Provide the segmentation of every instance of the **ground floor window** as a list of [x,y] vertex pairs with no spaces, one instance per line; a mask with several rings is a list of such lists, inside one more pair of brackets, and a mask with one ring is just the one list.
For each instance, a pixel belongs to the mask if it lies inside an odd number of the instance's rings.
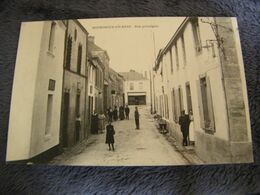
[[200,98],[199,96],[200,106],[200,113],[201,123],[201,127],[207,131],[212,132],[216,131],[215,130],[214,116],[213,107],[211,90],[210,81],[208,76],[204,76],[206,77],[201,77],[199,81],[199,86],[200,94],[199,92]]
[[188,81],[186,84],[186,91],[187,105],[187,112],[188,114],[191,110],[192,112],[192,102],[191,93],[190,84]]
[[46,119],[45,134],[46,135],[50,134],[52,120],[52,116],[53,102],[53,94],[49,94],[47,100],[47,104]]

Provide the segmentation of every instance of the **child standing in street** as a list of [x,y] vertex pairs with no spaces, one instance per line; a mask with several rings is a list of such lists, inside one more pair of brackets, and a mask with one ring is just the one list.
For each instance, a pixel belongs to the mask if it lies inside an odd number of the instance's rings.
[[109,121],[109,123],[106,127],[106,144],[108,144],[109,148],[110,151],[111,149],[111,145],[112,147],[113,152],[114,150],[114,137],[115,131],[113,125],[112,126],[111,121]]

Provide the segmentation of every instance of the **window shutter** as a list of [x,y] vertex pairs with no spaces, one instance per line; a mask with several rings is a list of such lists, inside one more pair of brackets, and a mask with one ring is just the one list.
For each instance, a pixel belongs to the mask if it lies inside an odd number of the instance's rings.
[[176,121],[178,122],[180,114],[180,109],[179,96],[179,92],[178,88],[176,89],[175,90],[175,95],[176,99],[175,97],[176,102],[175,100],[176,104],[176,108],[177,112]]
[[205,128],[204,116],[203,111],[202,99],[201,94],[201,85],[200,80],[198,80],[196,81],[197,85],[198,101],[198,105],[200,117],[200,124],[201,128]]
[[214,113],[213,106],[212,97],[211,88],[209,76],[206,77],[207,89],[207,93],[208,105],[210,120],[210,130],[215,131],[215,126]]

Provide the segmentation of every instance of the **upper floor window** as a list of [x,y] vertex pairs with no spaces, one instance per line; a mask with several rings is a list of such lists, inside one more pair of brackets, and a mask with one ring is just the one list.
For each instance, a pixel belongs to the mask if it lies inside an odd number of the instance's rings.
[[130,83],[130,90],[134,90],[134,83]]
[[173,73],[173,62],[172,49],[170,49],[170,61],[171,69],[171,73]]
[[74,39],[76,42],[77,38],[77,30],[75,28],[74,33]]
[[183,59],[183,64],[186,65],[186,54],[185,43],[184,36],[182,33],[181,40],[182,45]]
[[80,74],[81,72],[82,57],[82,46],[80,43],[78,47],[78,51],[77,66],[77,73]]
[[202,50],[201,40],[199,27],[198,18],[194,18],[192,21],[192,28],[195,45],[195,48],[197,53],[200,53]]
[[176,41],[175,47],[175,51],[176,65],[178,69],[179,67],[179,59],[178,50],[177,43]]
[[54,22],[52,22],[51,25],[49,39],[48,51],[53,52],[54,46],[55,33],[56,27],[56,23]]
[[142,90],[143,88],[143,82],[139,82],[139,89]]
[[65,67],[66,69],[70,69],[71,65],[71,59],[72,45],[72,38],[73,37],[69,36],[67,41],[66,52],[66,58]]

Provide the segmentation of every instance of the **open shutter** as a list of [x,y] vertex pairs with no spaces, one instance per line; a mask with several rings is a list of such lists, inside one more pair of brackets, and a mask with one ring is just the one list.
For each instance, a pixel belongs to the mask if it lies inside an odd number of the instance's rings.
[[210,123],[210,130],[215,131],[215,125],[214,112],[212,98],[211,88],[210,81],[209,77],[208,76],[206,77],[207,91],[208,107],[209,111]]
[[182,111],[183,109],[184,111],[183,98],[183,91],[181,87],[179,88],[180,90],[180,115]]
[[179,95],[178,89],[179,88],[175,89],[175,95],[176,99],[175,97],[176,102],[175,100],[176,104],[176,112],[177,110],[176,117],[176,122],[178,122],[180,114],[180,110]]
[[204,116],[203,109],[201,93],[201,87],[200,80],[197,80],[196,82],[197,86],[198,100],[198,105],[200,117],[200,124],[201,128],[205,128]]

